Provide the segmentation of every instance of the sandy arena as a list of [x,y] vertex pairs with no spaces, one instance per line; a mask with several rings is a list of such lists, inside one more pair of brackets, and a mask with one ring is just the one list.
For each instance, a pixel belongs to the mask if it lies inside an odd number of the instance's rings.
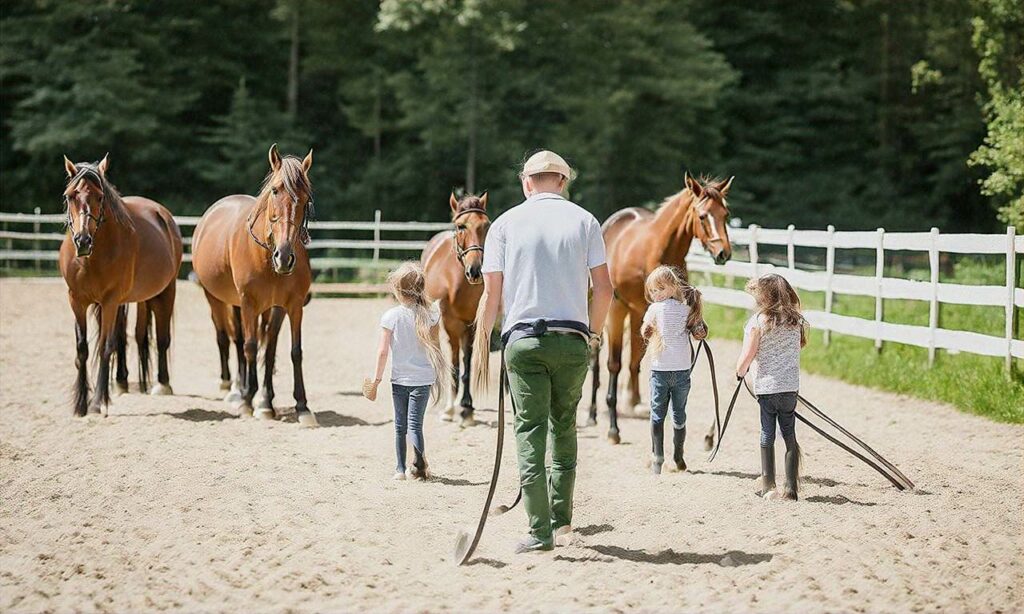
[[[315,299],[307,310],[305,333],[306,389],[323,428],[303,429],[292,423],[241,420],[220,399],[216,344],[206,305],[196,285],[179,281],[172,377],[176,397],[150,397],[133,393],[113,399],[109,418],[72,419],[69,404],[74,356],[72,320],[62,281],[0,280],[0,610],[7,612],[130,611],[622,611],[1021,611],[1024,607],[1024,428],[966,415],[947,406],[880,392],[804,374],[802,392],[899,466],[918,485],[918,492],[900,494],[875,472],[800,425],[797,429],[806,454],[802,502],[763,501],[752,494],[759,465],[755,404],[741,400],[718,459],[708,465],[700,437],[713,415],[705,361],[696,370],[689,404],[688,473],[651,476],[642,466],[649,442],[647,421],[623,419],[623,446],[605,442],[606,419],[596,428],[581,428],[574,543],[540,555],[512,555],[511,543],[526,530],[522,508],[490,521],[471,565],[457,569],[451,561],[456,530],[475,522],[486,492],[494,446],[494,397],[479,400],[481,426],[467,429],[438,421],[433,407],[425,431],[433,478],[429,483],[393,482],[393,431],[389,392],[374,405],[358,395],[361,379],[370,369],[384,300]],[[511,503],[518,480],[509,437],[496,503]],[[279,407],[291,408],[291,373],[284,333],[276,382]],[[712,339],[724,392],[739,345]]]

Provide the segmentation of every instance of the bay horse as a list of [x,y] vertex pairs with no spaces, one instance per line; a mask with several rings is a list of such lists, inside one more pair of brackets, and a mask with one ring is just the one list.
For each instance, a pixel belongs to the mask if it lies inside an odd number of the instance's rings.
[[231,337],[235,338],[241,384],[240,415],[253,416],[253,400],[257,391],[257,355],[260,337],[265,338],[264,359],[265,375],[263,392],[255,416],[266,419],[274,419],[272,378],[274,369],[277,335],[285,316],[289,319],[297,420],[302,426],[318,426],[315,414],[308,408],[302,368],[301,324],[312,278],[312,272],[306,247],[309,240],[308,223],[313,213],[312,189],[308,176],[312,161],[312,149],[303,160],[293,156],[281,156],[275,143],[268,152],[270,169],[257,196],[233,195],[220,199],[205,212],[195,230],[192,247],[193,267],[210,306],[220,356],[222,388],[230,386],[227,364]]
[[[726,199],[732,180],[693,179],[688,173],[684,176],[685,188],[666,199],[656,211],[635,207],[621,210],[612,215],[602,226],[614,296],[606,323],[609,353],[607,363],[609,378],[606,399],[609,417],[608,440],[616,445],[620,440],[617,423],[618,377],[621,368],[624,329],[627,316],[630,324],[630,351],[629,380],[630,402],[634,412],[640,403],[639,378],[640,364],[646,348],[640,331],[643,316],[649,304],[645,295],[644,284],[647,277],[658,265],[672,265],[687,273],[685,259],[694,238],[698,239],[717,264],[723,264],[731,258],[732,250],[728,235],[729,212]],[[592,393],[588,424],[596,425],[597,399],[600,369],[599,357],[595,355],[592,362]],[[705,438],[705,447],[713,446],[714,427],[712,423],[712,430]]]
[[455,400],[460,386],[460,346],[463,363],[461,373],[462,397],[460,402],[462,427],[475,424],[470,382],[476,312],[483,292],[482,266],[484,245],[490,222],[487,212],[488,196],[485,192],[482,196],[466,195],[458,201],[452,193],[449,200],[453,230],[440,232],[431,238],[421,256],[421,263],[425,271],[427,293],[430,299],[439,301],[442,321],[449,342],[453,376],[450,401],[441,414],[442,420],[452,421],[455,410]]
[[[107,177],[109,154],[97,163],[73,163],[65,155],[64,164],[68,179],[64,193],[68,231],[60,247],[59,268],[67,284],[70,306],[75,318],[77,380],[74,388],[73,415],[83,416],[89,413],[106,415],[110,399],[110,369],[112,355],[117,354],[116,380],[119,391],[127,391],[126,343],[127,304],[136,302],[138,311],[136,329],[140,369],[140,388],[144,393],[148,389],[150,345],[150,324],[155,322],[158,361],[157,384],[149,391],[155,395],[172,394],[169,379],[168,356],[177,278],[183,251],[181,232],[169,211],[157,202],[138,196],[122,197]],[[90,401],[87,367],[89,353],[87,329],[87,309],[96,305],[95,315],[99,329],[97,354],[99,361],[95,390]]]

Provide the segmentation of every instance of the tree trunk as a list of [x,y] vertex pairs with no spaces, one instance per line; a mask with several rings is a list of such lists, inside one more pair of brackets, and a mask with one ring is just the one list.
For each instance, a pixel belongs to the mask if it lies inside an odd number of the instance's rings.
[[290,52],[287,91],[287,113],[294,120],[297,116],[299,69],[299,34],[300,2],[296,0],[292,5],[290,25]]
[[467,150],[465,184],[466,193],[471,194],[475,193],[478,122],[478,91],[477,64],[475,53],[471,53],[470,90],[470,96],[467,123]]

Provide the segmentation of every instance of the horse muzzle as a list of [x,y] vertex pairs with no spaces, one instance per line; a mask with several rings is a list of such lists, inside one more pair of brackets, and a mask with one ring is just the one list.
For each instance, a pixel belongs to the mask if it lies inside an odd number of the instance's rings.
[[282,253],[281,249],[274,252],[272,260],[274,271],[278,274],[285,276],[291,275],[294,272],[296,261],[295,253],[290,251],[286,254]]
[[94,244],[93,238],[89,235],[77,234],[73,236],[73,244],[74,244],[77,257],[86,257],[90,256],[93,250]]
[[729,261],[731,257],[731,254],[726,252],[724,249],[714,256],[714,261],[716,265],[723,265]]
[[465,268],[465,275],[468,282],[473,285],[477,285],[483,283],[483,279],[480,265],[473,265]]

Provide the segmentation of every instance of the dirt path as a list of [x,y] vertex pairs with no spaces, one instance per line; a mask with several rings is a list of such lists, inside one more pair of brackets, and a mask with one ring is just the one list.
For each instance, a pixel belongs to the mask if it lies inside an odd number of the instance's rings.
[[[1024,427],[997,424],[934,404],[805,375],[802,391],[902,468],[920,487],[916,493],[898,493],[874,472],[803,428],[806,479],[801,503],[763,502],[752,494],[758,462],[755,405],[741,401],[720,457],[709,466],[698,437],[712,418],[705,362],[697,369],[690,405],[689,473],[651,476],[641,467],[649,441],[646,421],[622,420],[624,444],[614,448],[604,441],[605,426],[582,429],[576,508],[577,543],[546,555],[514,556],[510,545],[526,526],[520,509],[490,522],[472,566],[456,569],[451,562],[454,533],[478,514],[491,469],[494,399],[481,401],[483,425],[469,429],[427,420],[427,451],[437,478],[429,483],[392,482],[393,436],[389,394],[373,405],[357,395],[361,378],[370,367],[383,300],[313,300],[306,318],[306,384],[323,428],[240,420],[219,400],[216,346],[206,306],[197,287],[183,282],[179,292],[172,380],[175,397],[122,396],[114,400],[109,419],[71,419],[67,396],[73,373],[72,322],[61,282],[0,281],[0,611],[182,611],[667,610],[1019,611],[1023,609]],[[511,503],[517,478],[509,440],[498,500]],[[290,364],[282,349],[277,384],[279,404],[291,406]],[[738,348],[735,343],[714,342],[724,381]]]

